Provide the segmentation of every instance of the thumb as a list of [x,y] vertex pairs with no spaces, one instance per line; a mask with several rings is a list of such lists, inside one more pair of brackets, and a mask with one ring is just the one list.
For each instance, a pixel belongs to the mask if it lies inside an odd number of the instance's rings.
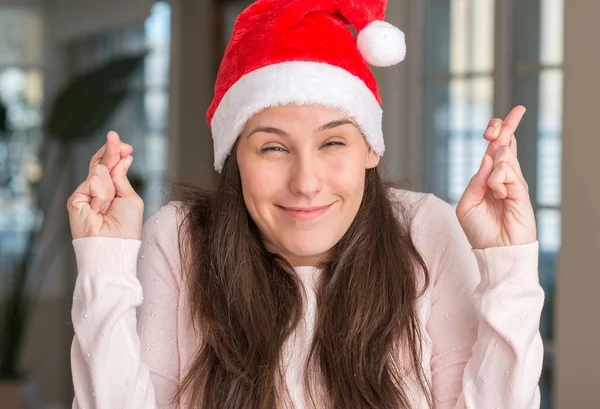
[[493,170],[493,160],[491,156],[487,154],[485,154],[482,160],[479,170],[471,179],[465,191],[457,208],[457,213],[462,213],[462,210],[466,211],[482,202],[488,190],[487,181]]
[[126,157],[121,159],[115,166],[111,172],[111,174],[115,188],[116,196],[121,197],[129,197],[137,195],[137,194],[131,185],[127,177],[127,172],[134,158],[130,155]]

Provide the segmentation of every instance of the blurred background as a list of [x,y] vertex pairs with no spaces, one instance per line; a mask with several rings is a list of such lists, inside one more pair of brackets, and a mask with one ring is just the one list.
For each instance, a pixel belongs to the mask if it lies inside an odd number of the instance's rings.
[[[114,129],[134,148],[134,162],[129,175],[146,204],[145,219],[168,201],[163,188],[177,179],[210,187],[214,182],[211,136],[205,120],[218,65],[237,14],[252,2],[231,0],[0,0],[0,409],[19,408],[9,400],[20,389],[38,409],[70,409],[73,395],[68,352],[73,334],[70,312],[76,272],[65,201],[87,175],[90,157],[104,143],[107,130]],[[600,253],[599,185],[598,181],[600,62],[597,43],[600,38],[600,1],[594,0],[390,0],[386,19],[406,32],[408,52],[406,61],[392,68],[375,69],[383,99],[386,144],[385,165],[390,178],[415,190],[431,192],[456,205],[470,177],[476,172],[486,146],[482,135],[491,117],[504,117],[514,105],[523,104],[529,109],[517,133],[520,160],[529,186],[537,217],[540,246],[540,278],[547,295],[540,328],[545,342],[544,369],[540,383],[544,409],[600,409],[600,296],[600,277],[595,256]]]

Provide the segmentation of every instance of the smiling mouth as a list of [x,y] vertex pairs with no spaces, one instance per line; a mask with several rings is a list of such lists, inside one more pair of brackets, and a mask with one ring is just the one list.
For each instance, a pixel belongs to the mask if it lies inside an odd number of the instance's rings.
[[277,206],[284,211],[284,213],[296,220],[308,221],[316,218],[320,216],[326,212],[335,202],[328,205],[313,207],[291,207]]

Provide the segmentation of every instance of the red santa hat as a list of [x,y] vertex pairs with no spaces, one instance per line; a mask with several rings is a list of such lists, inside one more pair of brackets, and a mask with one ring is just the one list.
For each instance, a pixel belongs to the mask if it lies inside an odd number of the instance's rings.
[[[258,0],[242,12],[236,20],[231,37],[217,75],[214,98],[207,112],[207,122],[211,128],[214,145],[214,166],[219,173],[226,159],[248,120],[255,114],[268,107],[288,104],[317,105],[335,108],[354,119],[361,129],[371,147],[381,156],[384,151],[381,100],[376,81],[368,65],[379,66],[391,66],[403,60],[406,53],[404,34],[397,28],[384,21],[387,0]],[[355,28],[357,39],[351,32],[350,25]]]

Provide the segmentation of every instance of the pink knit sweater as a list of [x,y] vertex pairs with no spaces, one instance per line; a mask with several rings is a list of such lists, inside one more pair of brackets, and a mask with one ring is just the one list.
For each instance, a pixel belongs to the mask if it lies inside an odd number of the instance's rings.
[[[517,246],[472,250],[456,218],[453,208],[433,195],[397,190],[392,193],[407,205],[413,216],[412,227],[413,238],[430,269],[431,284],[419,302],[419,316],[423,331],[423,368],[432,385],[437,409],[522,409],[539,408],[540,398],[538,383],[542,368],[543,346],[539,331],[539,321],[545,295],[538,281],[538,242]],[[141,241],[98,237],[72,240],[79,270],[73,299],[72,316],[75,332],[71,353],[73,379],[75,391],[73,409],[132,409],[175,408],[169,402],[169,397],[182,378],[197,349],[197,336],[192,329],[184,282],[181,278],[177,237],[176,202],[171,202],[145,221]],[[311,267],[297,267],[296,271],[308,290],[305,308],[305,319],[285,346],[283,353],[287,385],[296,408],[303,408],[302,369],[314,322],[316,303],[312,286],[319,271]],[[424,397],[414,388],[414,408],[426,408]]]

